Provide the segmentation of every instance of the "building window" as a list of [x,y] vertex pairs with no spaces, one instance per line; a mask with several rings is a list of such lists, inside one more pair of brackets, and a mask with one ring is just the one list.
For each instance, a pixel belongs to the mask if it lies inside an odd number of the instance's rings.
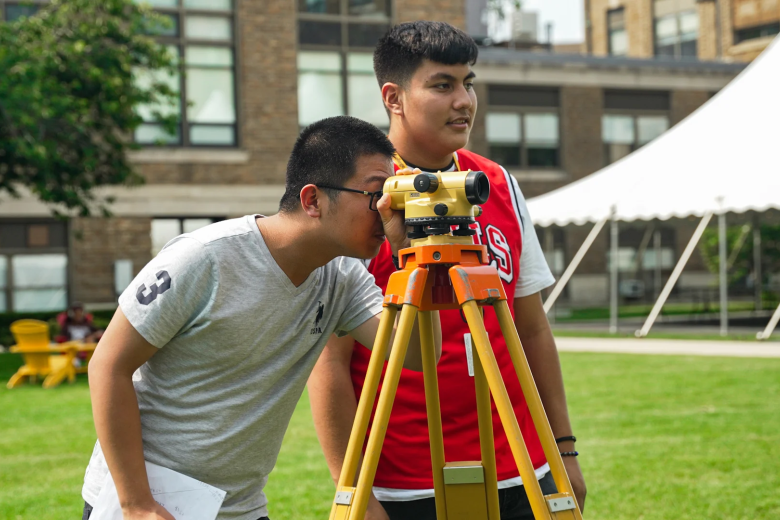
[[298,62],[298,95],[299,125],[303,127],[325,117],[347,114],[367,121],[383,129],[389,128],[389,120],[381,98],[381,92],[373,71],[373,50],[378,40],[389,28],[391,17],[391,4],[389,0],[298,0],[299,43]]
[[28,222],[8,221],[0,223],[0,312],[30,312],[62,310],[67,307],[68,284],[67,227],[65,223],[45,220]]
[[545,259],[553,275],[557,277],[561,275],[566,267],[565,260],[565,238],[564,229],[556,226],[551,226],[544,228],[537,226],[536,228],[537,237],[542,248]]
[[610,164],[624,157],[659,136],[669,128],[669,120],[670,98],[668,91],[604,90],[604,108],[605,112],[602,116],[602,138],[604,145],[604,153],[605,165]]
[[14,1],[8,1],[0,0],[0,15],[6,22],[13,22],[23,17],[30,17],[36,14],[42,6],[43,2],[41,1],[26,1],[22,2]]
[[655,57],[682,59],[697,59],[697,44],[699,28],[699,18],[696,10],[683,12],[667,14],[655,18]]
[[235,45],[235,15],[231,0],[150,0],[157,12],[169,20],[167,27],[156,27],[151,30],[176,58],[185,64],[186,74],[184,78],[179,75],[170,76],[164,73],[148,74],[137,74],[137,81],[144,86],[156,81],[163,81],[179,94],[180,99],[186,99],[187,103],[180,102],[174,107],[167,107],[161,111],[179,115],[181,123],[174,135],[167,134],[159,123],[155,123],[153,112],[156,107],[147,105],[137,108],[145,121],[136,131],[135,140],[143,145],[162,144],[174,146],[186,146],[233,147],[238,145]]
[[609,55],[616,56],[626,56],[628,53],[628,34],[626,30],[625,17],[625,8],[619,8],[607,12],[608,40],[608,49]]
[[560,166],[559,151],[559,119],[557,113],[543,112],[505,112],[491,111],[486,114],[486,135],[489,146],[489,157],[496,162],[506,167],[513,168],[554,168]]
[[669,126],[668,115],[641,115],[603,114],[602,119],[602,135],[605,148],[605,164],[610,164],[626,156],[659,136],[667,130]]
[[196,217],[194,218],[156,218],[152,220],[151,230],[152,248],[151,254],[154,256],[158,254],[169,241],[178,236],[184,233],[189,233],[223,219],[210,217]]
[[[617,255],[617,266],[619,273],[619,292],[622,297],[631,300],[655,299],[667,277],[676,264],[676,233],[674,229],[661,225],[651,223],[647,226],[635,227],[630,225],[623,226],[619,233]],[[612,264],[612,253],[611,247],[605,252],[609,269]]]
[[765,25],[741,29],[735,31],[734,42],[736,44],[749,40],[768,37],[772,37],[780,33],[780,22],[776,22]]
[[491,159],[509,168],[557,168],[561,166],[560,155],[559,90],[554,88],[501,85],[488,85],[488,110],[485,121],[489,155]]

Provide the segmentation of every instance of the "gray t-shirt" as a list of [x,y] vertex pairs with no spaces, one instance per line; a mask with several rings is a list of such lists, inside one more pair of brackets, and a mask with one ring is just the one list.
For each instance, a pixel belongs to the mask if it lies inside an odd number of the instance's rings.
[[[252,520],[267,515],[267,500],[262,490],[274,465],[291,415],[317,359],[331,333],[345,334],[381,311],[383,295],[359,260],[340,257],[313,271],[304,283],[296,288],[270,255],[252,215],[242,218],[224,221],[173,239],[140,273],[119,299],[120,307],[132,325],[148,342],[161,349],[134,374],[134,384],[139,403],[145,459],[228,491],[218,519]],[[82,495],[88,503],[94,504],[108,469],[98,442],[87,469]]]

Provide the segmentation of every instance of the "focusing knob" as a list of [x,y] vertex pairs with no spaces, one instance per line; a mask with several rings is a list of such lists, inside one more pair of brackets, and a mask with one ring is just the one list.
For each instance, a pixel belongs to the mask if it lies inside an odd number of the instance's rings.
[[[448,207],[445,203],[439,203],[434,206],[434,213],[439,216],[445,216],[448,212]],[[415,181],[416,183],[416,178]]]
[[483,208],[480,206],[476,206],[478,211],[476,217],[478,217],[482,215],[483,213]]
[[433,193],[438,189],[439,183],[438,177],[436,175],[429,173],[421,173],[416,176],[413,181],[413,185],[416,190],[420,193]]

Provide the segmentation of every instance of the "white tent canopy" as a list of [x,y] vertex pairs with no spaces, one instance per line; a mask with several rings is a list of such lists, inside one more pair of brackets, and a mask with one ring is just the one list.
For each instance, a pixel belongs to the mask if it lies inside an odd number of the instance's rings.
[[[638,335],[646,336],[713,214],[719,214],[721,335],[727,332],[726,213],[780,209],[780,60],[780,36],[761,55],[717,95],[684,120],[652,142],[621,160],[583,179],[529,201],[528,206],[535,223],[542,226],[597,223],[545,303],[545,310],[549,311],[593,241],[608,219],[612,220],[612,257],[618,257],[617,221],[649,220],[701,216],[702,220]],[[610,305],[611,309],[610,330],[616,333],[618,311],[617,262],[612,262]],[[780,319],[780,305],[764,332],[758,334],[759,340],[768,337]]]
[[709,212],[744,212],[750,210],[780,209],[780,36],[758,58],[718,94],[687,118],[652,142],[623,159],[583,179],[529,201],[528,206],[535,223],[542,226],[597,222],[610,217],[613,207],[618,221],[665,219],[673,217],[702,216]]

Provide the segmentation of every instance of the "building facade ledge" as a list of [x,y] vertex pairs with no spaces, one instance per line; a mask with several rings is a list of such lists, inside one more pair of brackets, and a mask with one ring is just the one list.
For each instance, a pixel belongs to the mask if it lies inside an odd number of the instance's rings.
[[508,169],[508,172],[515,177],[518,182],[558,182],[570,180],[570,176],[565,170],[545,169]]
[[239,149],[201,148],[145,148],[140,150],[129,152],[128,157],[130,161],[136,164],[163,163],[173,164],[192,163],[219,164],[244,164],[249,161],[250,155],[248,151]]

